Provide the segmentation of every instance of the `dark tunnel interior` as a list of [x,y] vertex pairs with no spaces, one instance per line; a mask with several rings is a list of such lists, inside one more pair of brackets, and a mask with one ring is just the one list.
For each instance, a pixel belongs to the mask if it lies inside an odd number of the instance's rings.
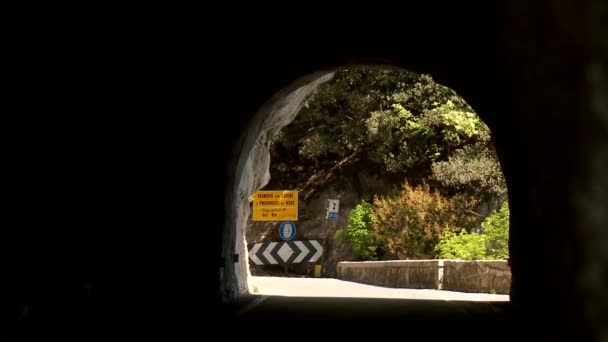
[[[17,103],[7,114],[4,129],[7,175],[4,182],[8,203],[3,233],[7,305],[3,309],[7,340],[76,335],[86,339],[105,334],[192,336],[204,338],[212,333],[247,338],[266,332],[281,333],[285,324],[302,321],[300,333],[326,330],[320,337],[359,337],[362,330],[374,336],[424,336],[430,339],[460,336],[468,339],[532,340],[599,341],[608,338],[608,248],[608,133],[606,28],[599,20],[608,10],[600,1],[501,1],[491,4],[403,5],[410,11],[387,11],[380,6],[349,9],[356,13],[304,8],[282,14],[259,7],[238,15],[227,9],[188,11],[141,10],[137,15],[70,16],[67,8],[50,8],[39,18],[29,17],[17,27],[14,67],[16,73],[9,98]],[[230,193],[237,182],[239,152],[243,150],[243,138],[256,127],[252,118],[277,94],[335,68],[356,64],[388,65],[428,74],[465,97],[491,129],[509,190],[511,210],[510,260],[512,273],[511,302],[504,304],[338,299],[270,298],[260,311],[251,310],[251,300],[233,293],[229,285],[235,265],[246,257],[235,253],[227,237],[232,229]]]

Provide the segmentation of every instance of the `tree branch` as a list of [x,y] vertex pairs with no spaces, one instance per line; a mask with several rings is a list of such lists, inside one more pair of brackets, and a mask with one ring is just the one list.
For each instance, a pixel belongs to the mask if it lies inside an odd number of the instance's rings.
[[346,157],[337,163],[332,167],[330,169],[322,170],[312,175],[301,189],[297,189],[303,196],[303,200],[308,200],[316,190],[319,187],[323,185],[336,176],[337,173],[342,169],[360,160],[360,156],[364,150],[359,150]]

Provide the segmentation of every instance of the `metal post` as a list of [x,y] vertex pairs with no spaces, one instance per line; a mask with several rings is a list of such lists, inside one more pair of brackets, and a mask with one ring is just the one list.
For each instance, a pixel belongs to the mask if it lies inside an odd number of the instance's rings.
[[326,226],[325,233],[325,234],[322,247],[323,249],[323,253],[321,256],[321,274],[322,274],[324,270],[323,265],[324,261],[324,257],[326,253],[326,243],[328,232],[328,215],[326,212],[326,221],[325,228]]

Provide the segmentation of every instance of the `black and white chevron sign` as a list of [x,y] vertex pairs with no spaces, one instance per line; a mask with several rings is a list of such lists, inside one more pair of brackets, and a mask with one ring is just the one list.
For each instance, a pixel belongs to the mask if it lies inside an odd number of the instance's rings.
[[304,240],[300,241],[266,242],[260,243],[256,243],[249,252],[249,258],[257,265],[267,265],[278,264],[299,263],[316,262],[323,253],[323,247],[315,240]]

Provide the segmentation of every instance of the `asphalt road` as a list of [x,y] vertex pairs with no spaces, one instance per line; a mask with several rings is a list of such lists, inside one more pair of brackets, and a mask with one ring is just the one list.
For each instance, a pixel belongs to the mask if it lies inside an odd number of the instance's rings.
[[479,341],[508,341],[531,338],[526,332],[534,322],[521,322],[513,314],[507,295],[476,294],[431,290],[397,289],[366,285],[331,279],[264,277],[253,277],[249,279],[258,291],[254,294],[243,296],[237,301],[223,307],[224,316],[218,317],[223,322],[229,322],[234,328],[231,333],[249,338],[294,339],[341,341],[368,339],[384,341],[449,341],[456,340]]
[[504,295],[477,293],[470,293],[425,289],[413,289],[391,288],[368,285],[328,278],[299,278],[277,277],[260,277],[254,276],[250,278],[250,282],[257,291],[253,295],[304,297],[329,297],[352,298],[382,298],[428,300],[459,301],[498,302],[509,302],[509,295]]
[[[542,340],[530,333],[538,322],[520,319],[506,295],[476,294],[431,290],[397,289],[366,285],[331,279],[264,277],[253,277],[249,279],[258,291],[254,294],[242,296],[239,300],[223,305],[212,318],[230,326],[230,337],[242,336],[246,339],[314,340],[344,342],[363,340],[396,341],[487,341]],[[210,329],[219,328],[220,324],[215,322],[208,322]],[[221,328],[224,335],[228,330]]]

